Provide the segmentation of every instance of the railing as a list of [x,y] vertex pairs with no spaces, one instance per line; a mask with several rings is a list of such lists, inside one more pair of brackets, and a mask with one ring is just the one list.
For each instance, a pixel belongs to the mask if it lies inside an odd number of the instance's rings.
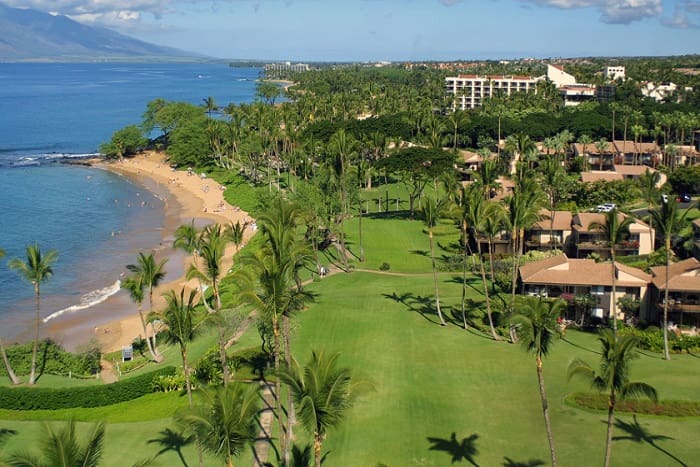
[[[689,312],[700,313],[700,303],[685,303],[679,300],[669,299],[669,310],[676,312]],[[663,309],[664,307],[664,302],[663,300],[658,303],[658,308]]]

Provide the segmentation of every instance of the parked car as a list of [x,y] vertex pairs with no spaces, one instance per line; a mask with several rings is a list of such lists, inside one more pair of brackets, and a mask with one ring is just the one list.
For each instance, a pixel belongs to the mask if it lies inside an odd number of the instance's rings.
[[604,203],[606,204],[598,205],[595,209],[595,211],[599,213],[609,212],[613,210],[617,207],[615,203]]
[[686,193],[685,193],[678,195],[677,201],[681,203],[686,203],[691,202],[692,198],[690,194]]

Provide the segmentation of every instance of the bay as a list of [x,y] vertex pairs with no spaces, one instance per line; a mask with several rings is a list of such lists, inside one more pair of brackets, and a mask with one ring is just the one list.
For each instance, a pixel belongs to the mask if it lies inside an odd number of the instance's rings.
[[70,64],[0,64],[0,203],[3,208],[0,215],[0,246],[7,254],[0,264],[0,335],[6,337],[22,334],[33,317],[33,288],[6,267],[6,260],[15,257],[24,258],[25,247],[36,242],[45,250],[56,249],[59,253],[52,278],[42,288],[42,316],[95,301],[116,291],[125,265],[135,260],[135,251],[159,248],[164,236],[163,201],[145,188],[123,177],[105,171],[51,162],[66,158],[95,153],[101,143],[109,139],[114,131],[130,124],[139,124],[147,103],[156,98],[201,104],[206,97],[213,96],[218,105],[253,101],[259,68],[229,68],[226,64],[204,63],[173,64],[74,63]]

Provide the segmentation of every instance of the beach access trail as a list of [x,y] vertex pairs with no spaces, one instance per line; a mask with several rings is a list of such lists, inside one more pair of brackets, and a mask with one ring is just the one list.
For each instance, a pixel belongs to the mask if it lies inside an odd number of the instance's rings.
[[[247,212],[229,204],[224,200],[222,187],[214,180],[191,171],[171,169],[164,153],[149,151],[133,157],[113,162],[100,161],[96,166],[120,174],[147,185],[147,180],[166,188],[164,199],[166,206],[166,225],[175,226],[188,223],[194,219],[205,219],[225,226],[237,223],[253,222]],[[134,304],[133,315],[94,328],[95,336],[101,344],[103,352],[116,351],[131,344],[135,337],[143,334],[142,326]],[[162,284],[154,290],[154,310],[160,310],[166,305],[162,295],[171,290],[178,290],[183,286],[193,290],[199,290],[199,283],[195,280],[188,281],[183,276]],[[231,243],[225,250],[222,268],[225,272],[231,268],[236,247]],[[250,226],[245,231],[243,245],[247,243],[255,232]],[[194,260],[191,255],[185,258],[182,270],[186,272]],[[177,210],[169,209],[169,204],[178,206]],[[167,236],[172,236],[174,232],[165,232]],[[144,303],[144,309],[148,307],[147,299]]]

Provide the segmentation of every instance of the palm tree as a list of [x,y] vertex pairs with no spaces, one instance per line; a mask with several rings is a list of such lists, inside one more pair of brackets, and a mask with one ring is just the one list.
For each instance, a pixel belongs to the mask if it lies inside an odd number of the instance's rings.
[[[488,202],[482,197],[477,188],[470,191],[467,196],[462,216],[467,221],[464,223],[470,225],[474,231],[479,259],[487,313],[490,328],[494,340],[499,340],[493,323],[488,285],[486,279],[484,263],[481,248],[481,242],[478,237],[478,233],[484,230],[484,225],[487,219],[498,216],[494,209],[500,204]],[[463,302],[465,298],[466,286],[466,275],[463,278]],[[466,327],[466,318],[464,315],[463,318]],[[465,313],[463,306],[463,314]]]
[[26,247],[26,262],[16,257],[9,261],[8,266],[9,268],[17,271],[20,276],[33,285],[36,299],[35,336],[33,345],[31,371],[30,373],[29,384],[34,385],[37,379],[36,366],[40,326],[40,284],[47,281],[53,276],[52,264],[56,261],[59,253],[55,250],[50,250],[43,256],[37,243]]
[[[638,179],[639,185],[642,192],[642,197],[649,207],[655,206],[657,204],[659,197],[659,191],[657,187],[661,177],[660,173],[655,171],[653,173],[648,167],[643,174],[642,173]],[[649,232],[651,249],[654,250],[653,216],[650,216],[650,228]]]
[[[137,263],[127,265],[126,268],[137,276],[143,287],[148,290],[149,304],[149,314],[154,312],[153,307],[153,294],[154,288],[158,286],[164,278],[166,274],[164,267],[167,262],[167,258],[157,262],[153,252],[147,255],[140,251],[137,258]],[[151,321],[152,341],[152,346],[155,356],[162,359],[158,351],[156,343],[156,334],[153,321]],[[146,334],[146,339],[150,338]]]
[[[227,241],[227,237],[224,232],[220,224],[212,224],[204,228],[199,236],[198,245],[199,257],[203,266],[199,267],[195,264],[191,264],[187,272],[187,279],[196,278],[202,284],[206,284],[211,286],[215,303],[215,310],[221,309],[221,300],[219,286],[222,274],[222,261],[224,254]],[[202,301],[205,302],[206,298],[202,295]]]
[[550,450],[552,465],[556,466],[557,462],[549,412],[548,402],[546,398],[542,359],[547,356],[557,334],[555,330],[558,319],[565,308],[567,303],[562,300],[545,301],[537,297],[523,297],[523,301],[518,313],[511,318],[511,323],[516,327],[518,336],[525,350],[535,355],[537,374],[543,413]]
[[140,275],[136,274],[128,277],[122,282],[121,287],[129,292],[130,298],[137,306],[137,311],[139,315],[143,330],[149,354],[154,362],[160,362],[163,358],[155,353],[151,341],[148,337],[147,325],[145,317],[143,313],[142,305],[144,297],[144,287]]
[[[21,382],[14,372],[12,368],[3,343],[2,338],[0,338],[0,355],[1,355],[9,377],[13,385],[21,384]],[[5,257],[5,251],[0,248],[0,258]]]
[[651,386],[642,382],[633,382],[629,381],[630,364],[631,360],[638,357],[636,350],[639,341],[638,337],[631,335],[618,336],[608,329],[603,329],[598,338],[602,348],[600,367],[598,373],[587,363],[578,358],[572,361],[568,368],[568,377],[580,376],[591,383],[591,386],[601,392],[608,391],[608,418],[605,457],[605,466],[609,466],[612,446],[612,433],[615,420],[614,412],[617,401],[631,398],[648,397],[654,401],[658,400],[656,390]]
[[203,98],[203,104],[209,117],[211,119],[211,115],[217,108],[214,97],[210,96]]
[[259,397],[257,387],[251,384],[236,383],[225,387],[219,387],[215,390],[203,391],[203,403],[177,412],[175,417],[179,424],[192,432],[196,436],[197,442],[204,450],[222,459],[227,467],[234,467],[233,458],[239,456],[243,451],[247,444],[253,441],[256,435],[256,418],[259,408]]
[[433,275],[435,291],[436,309],[442,326],[447,325],[441,312],[437,271],[435,260],[433,236],[433,230],[445,208],[445,203],[443,199],[438,200],[428,196],[422,200],[421,212],[421,216],[428,232]]
[[192,392],[189,367],[187,359],[187,346],[195,337],[203,320],[197,315],[195,307],[197,302],[195,291],[191,291],[186,296],[186,291],[183,286],[180,291],[179,295],[171,290],[165,296],[167,304],[166,308],[160,313],[151,312],[149,315],[149,321],[154,319],[161,320],[165,326],[163,333],[164,338],[167,343],[177,344],[180,348],[180,350],[185,378],[185,382],[189,405],[192,406]]
[[608,143],[606,139],[605,138],[601,138],[601,139],[595,142],[596,151],[598,152],[599,160],[599,170],[603,170],[603,163],[604,153],[607,151],[608,147]]
[[541,179],[544,189],[548,196],[550,216],[550,238],[551,250],[555,250],[555,245],[553,233],[553,229],[556,203],[560,192],[562,182],[565,176],[563,169],[558,160],[550,158],[546,158],[540,166],[542,178]]
[[588,134],[583,134],[579,136],[578,142],[582,145],[582,151],[584,159],[584,171],[589,171],[589,155],[587,149],[588,146],[594,143],[593,138]]
[[678,209],[678,203],[674,200],[663,201],[658,208],[651,210],[651,217],[656,223],[664,238],[666,269],[665,279],[663,327],[664,345],[664,355],[666,360],[670,360],[670,356],[668,340],[668,316],[669,294],[668,286],[669,276],[669,271],[671,260],[671,242],[673,235],[677,234],[684,224],[687,215],[690,210],[689,208],[681,215]]
[[320,467],[322,446],[329,429],[338,426],[341,422],[347,409],[352,406],[354,391],[351,374],[349,368],[337,368],[338,353],[329,355],[312,351],[312,357],[302,370],[295,360],[291,366],[279,372],[279,377],[288,385],[296,404],[298,416],[307,432],[313,436],[314,442],[315,466]]
[[199,234],[193,220],[188,224],[180,225],[176,230],[174,236],[173,248],[180,249],[189,254],[198,253],[198,248]]
[[236,249],[236,263],[239,258],[240,250],[244,237],[244,233],[247,226],[246,223],[242,224],[238,220],[235,224],[231,223],[229,227],[226,231],[226,238],[230,241],[235,245]]
[[92,426],[85,444],[81,444],[76,435],[76,424],[74,420],[70,420],[57,430],[47,423],[44,426],[44,436],[40,438],[40,450],[42,457],[38,457],[27,452],[15,453],[8,458],[8,465],[12,467],[44,467],[67,466],[95,467],[99,464],[102,454],[105,432],[105,425],[103,421]]
[[617,318],[616,285],[616,266],[615,251],[616,245],[620,243],[629,232],[629,226],[635,222],[633,218],[619,213],[616,208],[604,214],[604,223],[592,222],[589,229],[597,229],[602,231],[610,249],[611,262],[612,300],[611,304],[610,315],[613,321],[613,331],[617,336]]

